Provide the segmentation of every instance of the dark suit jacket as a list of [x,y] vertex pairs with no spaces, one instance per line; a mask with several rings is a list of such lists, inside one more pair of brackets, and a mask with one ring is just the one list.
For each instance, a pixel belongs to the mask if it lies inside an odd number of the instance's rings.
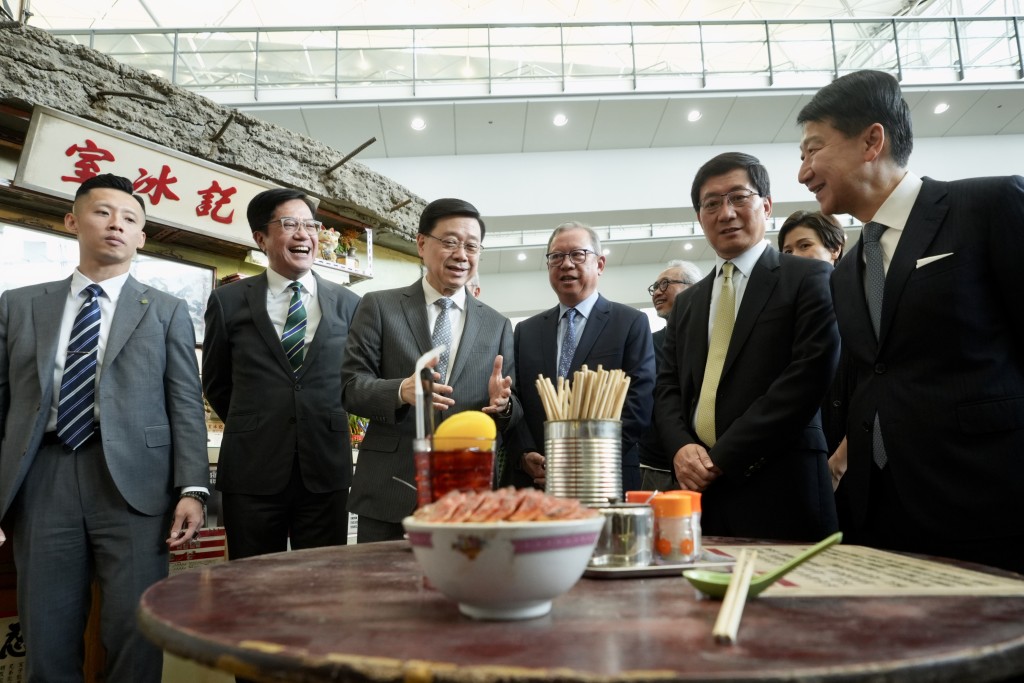
[[[964,539],[981,539],[1024,534],[1024,280],[1020,275],[1024,250],[1024,177],[1014,176],[941,182],[926,178],[895,252],[886,277],[880,339],[875,339],[864,296],[862,246],[840,261],[832,280],[837,316],[844,346],[856,373],[848,416],[849,467],[840,485],[850,497],[856,523],[863,522],[872,466],[870,425],[877,410],[888,455],[888,470],[913,526]],[[919,265],[919,259],[948,255]]]
[[[109,332],[96,397],[99,407],[104,457],[115,486],[131,507],[145,515],[165,515],[172,510],[182,486],[209,486],[209,476],[204,414],[195,351],[195,335],[185,301],[141,284],[130,275],[122,290]],[[53,400],[53,377],[59,331],[71,278],[3,292],[0,302],[0,515],[5,515],[35,458],[43,436]]]
[[[717,396],[716,411],[719,439],[709,451],[711,459],[724,473],[703,492],[702,526],[705,534],[811,540],[836,530],[836,517],[819,408],[837,365],[839,341],[828,285],[831,266],[818,261],[781,254],[768,245],[751,272],[736,319]],[[674,454],[685,444],[700,443],[692,423],[707,361],[710,306],[716,271],[681,294],[675,302],[665,342],[663,367],[659,370],[655,413],[664,452]]]
[[[576,348],[569,373],[570,377],[585,364],[593,371],[601,364],[605,370],[622,369],[631,379],[622,414],[622,461],[624,466],[637,466],[639,462],[637,445],[651,418],[655,371],[654,356],[649,322],[645,314],[628,306],[610,301],[599,295]],[[535,382],[539,374],[555,382],[558,375],[556,354],[559,317],[559,306],[555,307],[518,323],[515,331],[516,383],[523,401],[524,421],[509,440],[506,479],[521,487],[532,486],[532,481],[519,468],[521,454],[530,451],[544,453],[544,424],[546,417]]]
[[[376,520],[397,523],[416,508],[416,492],[396,481],[395,477],[409,483],[414,483],[413,441],[415,437],[415,412],[406,404],[399,406],[399,390],[402,380],[413,374],[417,359],[432,348],[422,281],[418,280],[407,287],[368,293],[363,298],[357,311],[348,341],[343,372],[343,399],[346,409],[371,420],[360,447],[360,455],[349,499],[349,510]],[[481,409],[489,404],[488,382],[496,355],[503,355],[503,375],[515,377],[511,322],[497,311],[467,294],[463,334],[447,382],[453,389],[454,407],[438,414],[441,419],[461,411]],[[520,419],[523,408],[513,393],[511,415],[495,419],[500,432]]]
[[209,403],[225,423],[218,468],[217,488],[226,493],[265,495],[281,492],[289,481],[296,456],[304,485],[310,492],[321,493],[347,489],[352,479],[352,462],[347,414],[341,404],[341,368],[346,340],[359,297],[345,288],[317,276],[317,298],[323,315],[307,351],[298,377],[294,376],[280,341],[280,331],[273,327],[266,307],[267,277],[263,274],[216,288],[208,302],[203,357],[203,384]]

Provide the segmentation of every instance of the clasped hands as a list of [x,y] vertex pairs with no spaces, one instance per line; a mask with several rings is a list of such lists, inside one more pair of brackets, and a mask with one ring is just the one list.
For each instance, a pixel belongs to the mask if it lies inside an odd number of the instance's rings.
[[[511,392],[512,380],[510,376],[503,376],[503,355],[497,355],[494,361],[491,374],[488,380],[489,405],[482,408],[483,412],[495,415],[502,415],[508,410],[511,399]],[[440,375],[435,372],[432,399],[433,409],[445,411],[456,404],[455,399],[451,397],[453,386],[435,383],[440,380]],[[415,391],[418,380],[417,376],[413,375],[403,379],[400,392],[403,403],[415,405]],[[427,363],[427,367],[435,367],[439,359],[435,358]]]

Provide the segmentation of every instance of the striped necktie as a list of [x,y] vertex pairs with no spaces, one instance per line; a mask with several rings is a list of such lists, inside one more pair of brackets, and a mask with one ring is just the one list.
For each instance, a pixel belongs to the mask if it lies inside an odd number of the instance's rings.
[[304,355],[304,341],[307,323],[307,313],[301,297],[301,284],[293,281],[289,286],[292,290],[292,294],[282,336],[282,342],[284,349],[295,375],[299,373],[303,363]]
[[98,299],[104,292],[99,285],[91,284],[82,291],[88,298],[79,311],[74,321],[67,350],[59,397],[57,421],[57,433],[61,442],[70,449],[77,449],[85,443],[93,433],[95,428],[94,412],[98,347],[100,331],[100,310]]
[[735,320],[735,291],[732,277],[734,266],[730,261],[723,264],[723,279],[721,291],[716,305],[715,314],[704,375],[695,420],[695,427],[698,437],[709,447],[713,446],[717,440],[716,408],[717,392],[720,382]]

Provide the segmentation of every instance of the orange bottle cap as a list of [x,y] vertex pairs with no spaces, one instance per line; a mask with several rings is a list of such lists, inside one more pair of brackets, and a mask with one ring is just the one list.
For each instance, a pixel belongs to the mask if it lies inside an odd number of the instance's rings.
[[675,495],[669,494],[660,494],[651,501],[656,518],[667,517],[677,517],[690,516],[692,512],[692,500],[690,496]]

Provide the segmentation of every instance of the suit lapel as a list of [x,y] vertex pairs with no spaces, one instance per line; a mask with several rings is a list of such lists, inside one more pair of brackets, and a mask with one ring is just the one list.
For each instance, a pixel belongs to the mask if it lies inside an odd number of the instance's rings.
[[746,284],[734,326],[723,368],[723,377],[728,372],[753,329],[760,315],[771,296],[778,282],[779,253],[769,245],[764,250],[752,270],[749,280]]
[[421,279],[416,281],[402,292],[407,298],[403,307],[403,312],[412,337],[416,342],[418,348],[414,358],[417,358],[428,351],[433,347],[426,310],[426,301]]
[[262,273],[258,276],[245,280],[248,286],[245,292],[245,297],[250,310],[251,317],[258,332],[283,370],[289,376],[293,376],[293,370],[282,345],[279,332],[275,328],[270,319],[267,307],[268,282],[266,274]]
[[717,277],[717,266],[710,274],[694,286],[694,292],[690,299],[692,303],[690,310],[690,320],[688,324],[684,318],[680,318],[687,333],[685,341],[686,347],[685,355],[691,365],[694,386],[698,388],[702,386],[709,350],[709,329],[711,300],[714,284]]
[[[599,337],[602,333],[610,317],[611,307],[609,302],[600,294],[591,310],[591,316],[587,321],[580,339],[575,350],[570,371],[579,370]],[[597,367],[588,369],[595,371]]]
[[459,350],[447,382],[450,385],[454,385],[468,362],[468,358],[482,327],[482,303],[467,294],[464,315],[464,328],[459,344]]
[[[863,242],[859,240],[853,250],[845,255],[837,265],[832,277],[832,287],[834,294],[834,304],[844,339],[844,343],[857,348],[877,349],[877,341],[875,337],[866,301],[863,277],[864,265]],[[849,325],[842,324],[844,320],[854,321]]]
[[946,194],[945,184],[926,178],[919,194],[911,211],[886,275],[885,281],[879,340],[879,345],[883,343],[908,280],[915,269],[917,260],[923,257],[934,239],[939,227],[949,208],[944,201]]
[[[558,377],[558,360],[557,356],[558,342],[558,327],[560,319],[560,310],[557,305],[542,314],[543,315],[540,333],[541,338],[536,346],[541,357],[542,374],[553,381]],[[532,347],[534,340],[521,340]],[[524,381],[531,382],[537,378],[524,378]],[[556,350],[553,354],[543,351],[546,349]]]
[[149,302],[145,295],[148,287],[129,276],[125,282],[118,300],[109,331],[102,365],[105,372],[110,367],[138,325],[148,308]]
[[70,277],[65,280],[54,284],[52,288],[48,288],[46,293],[35,298],[32,303],[32,312],[35,336],[38,347],[37,358],[37,369],[44,405],[47,396],[51,397],[54,381],[54,370],[58,340],[64,309],[71,283]]
[[300,377],[313,365],[324,343],[323,340],[331,334],[334,317],[332,313],[336,307],[336,299],[335,292],[324,286],[324,280],[314,272],[314,277],[317,282],[317,298],[320,309],[321,317],[316,332],[311,342],[307,345],[302,366],[299,373]]

